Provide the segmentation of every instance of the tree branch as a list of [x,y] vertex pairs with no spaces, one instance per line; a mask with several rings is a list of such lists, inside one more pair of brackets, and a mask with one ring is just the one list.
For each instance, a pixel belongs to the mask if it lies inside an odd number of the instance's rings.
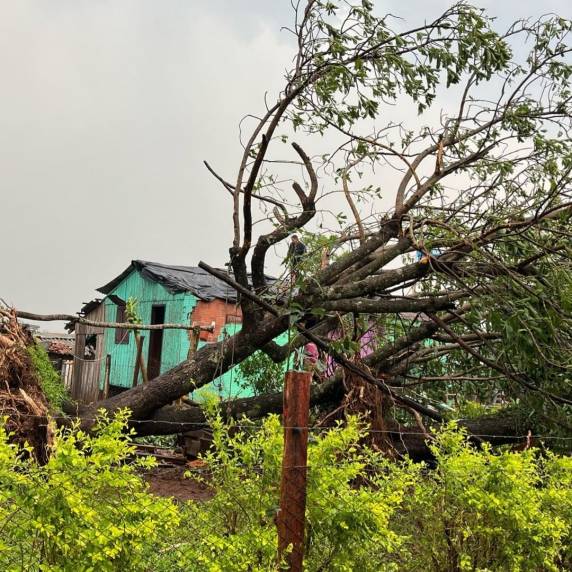
[[[15,310],[17,318],[39,321],[65,321],[94,327],[105,328],[111,328],[131,330],[159,330],[174,329],[191,330],[198,326],[185,324],[177,324],[173,323],[157,324],[124,323],[110,322],[101,322],[87,319],[80,316],[67,314],[38,314],[19,310]],[[214,326],[199,326],[200,330],[210,332],[214,331]]]

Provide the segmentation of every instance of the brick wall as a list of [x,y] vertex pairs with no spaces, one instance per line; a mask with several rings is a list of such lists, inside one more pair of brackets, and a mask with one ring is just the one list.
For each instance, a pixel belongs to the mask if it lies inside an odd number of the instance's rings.
[[206,332],[201,332],[200,337],[201,341],[211,342],[217,340],[225,324],[230,323],[240,323],[242,319],[241,311],[239,307],[218,299],[208,302],[200,300],[195,307],[192,314],[192,323],[202,326],[209,326],[213,321],[215,325],[214,333]]

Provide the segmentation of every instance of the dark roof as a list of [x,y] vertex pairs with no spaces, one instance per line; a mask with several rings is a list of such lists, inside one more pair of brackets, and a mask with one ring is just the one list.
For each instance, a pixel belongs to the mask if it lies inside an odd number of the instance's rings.
[[80,311],[81,316],[86,316],[92,312],[94,310],[101,304],[102,300],[97,298],[88,302],[83,305]]
[[[89,318],[89,314],[94,310],[101,304],[102,300],[97,298],[85,303],[80,310],[79,313],[80,316]],[[65,324],[65,329],[70,333],[75,331],[76,325],[76,321],[70,321]]]
[[[139,271],[147,279],[159,283],[172,292],[190,292],[202,300],[207,301],[219,299],[231,302],[235,302],[237,298],[236,291],[225,283],[199,267],[177,266],[139,260],[133,260],[128,268],[110,282],[96,290],[107,295],[134,270]],[[267,276],[268,282],[274,282],[273,278]]]
[[425,314],[421,312],[402,312],[398,314],[400,318],[405,320],[412,321],[416,321],[416,320],[424,322],[431,322],[430,318]]

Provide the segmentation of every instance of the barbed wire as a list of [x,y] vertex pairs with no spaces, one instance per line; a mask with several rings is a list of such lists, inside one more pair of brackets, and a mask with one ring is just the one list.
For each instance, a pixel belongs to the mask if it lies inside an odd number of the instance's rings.
[[[522,434],[494,433],[467,433],[468,437],[500,438],[521,439],[541,439],[546,440],[550,439],[559,440],[572,441],[572,437],[553,435],[530,434],[526,433]],[[128,419],[128,425],[157,425],[161,426],[168,425],[180,427],[188,426],[202,428],[213,428],[209,422],[205,421],[189,422],[191,421],[146,420]],[[371,434],[379,434],[427,436],[427,432],[419,431],[413,431],[394,429],[368,429],[367,432]],[[326,427],[328,426],[288,426],[280,425],[281,429],[296,430],[305,430],[312,433],[325,433],[330,431],[336,429],[336,426]],[[95,424],[103,420],[96,417],[49,416],[49,420],[60,421],[65,421],[71,423],[75,421],[93,423]],[[231,422],[227,425],[233,429],[238,429],[256,432],[261,430],[261,426],[253,424],[249,425]],[[45,420],[46,416],[24,413],[19,413],[19,417],[33,418]]]

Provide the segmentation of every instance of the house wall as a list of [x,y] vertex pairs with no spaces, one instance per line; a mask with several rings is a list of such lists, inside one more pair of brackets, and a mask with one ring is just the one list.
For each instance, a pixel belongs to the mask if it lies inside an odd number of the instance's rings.
[[[137,298],[137,311],[142,322],[147,324],[151,323],[151,313],[153,305],[165,305],[165,323],[185,323],[189,321],[189,314],[197,303],[197,298],[189,292],[171,293],[159,283],[147,279],[135,270],[123,280],[111,293],[126,301],[130,298]],[[137,348],[133,331],[126,335],[129,343],[115,343],[115,329],[108,329],[105,334],[105,354],[111,354],[110,384],[122,388],[132,388]],[[185,359],[189,348],[189,342],[187,330],[163,330],[161,373],[170,369]],[[117,306],[107,297],[104,302],[106,321],[116,321]],[[139,333],[144,338],[143,349],[144,362],[148,364],[148,355],[150,331],[144,330]],[[103,382],[105,363],[101,363],[100,383],[101,387]],[[140,373],[139,383],[143,380]]]
[[[77,324],[75,328],[75,337],[74,356],[73,377],[70,392],[73,399],[83,403],[90,403],[96,401],[99,396],[99,387],[100,369],[102,361],[104,361],[104,329],[81,324]],[[97,338],[95,356],[93,360],[85,360],[84,355],[86,335],[96,334]],[[103,304],[102,303],[85,317],[95,321],[105,321],[105,310]]]
[[225,325],[232,323],[241,322],[242,318],[241,310],[238,306],[230,304],[218,299],[207,302],[199,300],[193,311],[192,319],[193,323],[203,326],[210,326],[213,321],[215,324],[214,332],[201,332],[200,340],[207,342],[213,342],[219,340],[224,331]]
[[[197,323],[201,325],[208,325],[215,321],[215,332],[199,342],[199,346],[221,339],[226,335],[231,335],[240,328],[240,324],[226,324],[225,321],[235,321],[240,312],[236,307],[221,300],[214,300],[210,302],[201,301],[190,292],[172,293],[159,283],[146,279],[137,271],[132,271],[110,294],[115,295],[126,301],[131,297],[137,299],[137,308],[139,316],[143,323],[151,323],[152,305],[165,305],[165,323]],[[136,356],[136,342],[132,331],[128,336],[128,344],[119,344],[115,342],[115,329],[107,329],[104,336],[105,340],[99,376],[99,387],[103,388],[105,372],[105,355],[111,355],[110,385],[126,389],[132,387]],[[190,345],[188,330],[163,330],[161,373],[168,371],[186,359]],[[233,368],[209,384],[210,389],[224,397],[248,396],[252,394],[240,388],[237,382],[238,368]],[[103,303],[106,321],[116,321],[117,306],[107,297]],[[149,330],[141,330],[140,335],[144,337],[143,350],[144,362],[148,364]],[[137,382],[142,383],[141,373]]]

